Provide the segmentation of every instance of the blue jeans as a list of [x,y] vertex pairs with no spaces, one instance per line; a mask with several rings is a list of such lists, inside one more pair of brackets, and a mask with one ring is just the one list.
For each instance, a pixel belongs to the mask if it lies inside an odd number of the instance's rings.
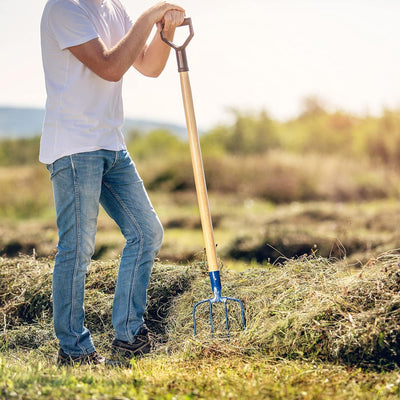
[[112,151],[101,150],[64,157],[47,166],[52,180],[59,238],[53,276],[53,310],[54,328],[61,348],[71,356],[85,355],[95,351],[89,330],[84,325],[84,297],[86,273],[94,252],[99,203],[118,225],[126,241],[120,262],[113,305],[112,318],[116,339],[131,342],[143,323],[143,316],[146,304],[147,289],[154,260],[161,246],[163,235],[163,228],[152,206],[140,177],[127,151]]

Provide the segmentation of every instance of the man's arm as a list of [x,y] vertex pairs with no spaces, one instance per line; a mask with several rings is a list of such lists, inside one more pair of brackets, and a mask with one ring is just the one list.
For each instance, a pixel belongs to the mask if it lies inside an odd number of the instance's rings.
[[164,33],[168,40],[173,41],[175,28],[183,23],[184,18],[184,14],[178,11],[173,10],[166,13],[162,22],[157,23],[157,31],[149,46],[145,46],[142,51],[133,64],[136,69],[144,75],[151,77],[158,77],[163,70],[167,62],[171,48],[162,41],[160,35],[161,30],[164,29]]
[[[160,54],[160,61],[158,67],[154,68],[151,66],[157,58],[153,51],[158,50],[156,37],[148,47],[146,47],[146,42],[154,25],[163,22],[170,35],[173,34],[174,28],[182,22],[184,17],[184,11],[180,6],[165,2],[161,2],[144,12],[121,41],[111,49],[107,49],[103,41],[99,38],[94,39],[80,45],[71,47],[69,49],[73,55],[89,68],[103,79],[111,81],[119,81],[125,73],[134,63],[138,70],[146,75],[154,76],[159,70],[159,66],[162,65],[161,72],[166,63],[165,54],[168,58],[168,49],[164,49]],[[164,18],[167,13],[171,15]]]

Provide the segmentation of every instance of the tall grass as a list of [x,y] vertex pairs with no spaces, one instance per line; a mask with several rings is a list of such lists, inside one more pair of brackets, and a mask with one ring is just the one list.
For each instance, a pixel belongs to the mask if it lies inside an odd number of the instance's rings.
[[[336,155],[323,155],[315,153],[299,154],[276,150],[265,154],[255,155],[225,155],[221,157],[204,155],[204,164],[208,188],[211,192],[237,196],[238,199],[254,198],[277,203],[284,203],[306,201],[363,201],[399,197],[400,176],[395,169],[381,164],[373,164],[364,159],[357,159]],[[23,219],[46,216],[53,209],[52,190],[47,170],[37,163],[27,166],[0,167],[0,217]],[[160,158],[148,158],[137,161],[137,166],[148,190],[181,193],[195,191],[190,157],[187,153]]]
[[4,139],[0,141],[0,166],[30,165],[37,163],[39,151],[39,147],[40,141],[39,137],[32,137],[34,138],[10,139]]
[[48,173],[44,166],[37,162],[29,165],[23,165],[0,167],[0,217],[10,219],[24,219],[34,217],[40,217],[47,213],[52,207],[52,191]]

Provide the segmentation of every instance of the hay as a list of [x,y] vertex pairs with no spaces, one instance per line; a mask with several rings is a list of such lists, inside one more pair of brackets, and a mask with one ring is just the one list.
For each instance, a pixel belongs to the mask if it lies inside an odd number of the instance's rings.
[[40,319],[47,319],[51,311],[51,269],[50,264],[45,261],[38,262],[32,258],[26,257],[17,259],[0,258],[0,316],[2,320],[3,331],[19,325],[22,323],[31,323]]
[[198,288],[193,286],[182,298],[179,302],[169,324],[170,330],[170,351],[178,351],[184,343],[186,353],[199,355],[211,352],[217,354],[258,354],[291,359],[298,358],[319,359],[366,367],[395,367],[400,361],[400,257],[397,252],[391,252],[369,262],[361,270],[353,271],[344,262],[338,263],[321,258],[305,257],[295,260],[288,260],[283,266],[270,266],[264,269],[250,270],[240,274],[226,273],[222,276],[225,295],[234,295],[242,300],[245,304],[248,323],[246,331],[233,337],[230,341],[212,341],[203,336],[197,340],[181,340],[189,337],[191,329],[190,310],[189,305],[206,296],[206,282],[201,283],[201,294]]
[[[53,261],[45,260],[37,260],[27,256],[17,258],[0,258],[0,348],[4,347],[13,348],[18,346],[26,348],[40,348],[40,338],[55,342],[54,335],[52,329],[52,314],[51,281]],[[107,262],[92,262],[86,280],[85,309],[86,323],[95,338],[108,343],[113,339],[113,330],[111,320],[111,313],[119,260]],[[156,264],[148,290],[148,305],[145,317],[149,327],[154,333],[159,343],[166,342],[166,317],[170,312],[173,302],[177,296],[188,288],[196,275],[196,270],[192,268],[161,265]],[[43,329],[48,330],[47,334],[43,334]]]
[[[149,297],[146,319],[158,342],[157,351],[183,355],[187,357],[210,357],[229,355],[255,355],[291,359],[299,358],[316,359],[366,367],[392,367],[398,365],[400,354],[400,254],[393,251],[367,263],[362,269],[353,270],[343,262],[315,257],[306,257],[287,261],[282,265],[249,270],[239,273],[223,269],[221,273],[223,295],[236,297],[242,300],[246,309],[247,329],[240,331],[240,311],[234,306],[229,309],[232,330],[230,340],[226,338],[222,307],[215,307],[214,321],[216,332],[211,338],[208,308],[199,309],[197,317],[199,335],[193,338],[192,306],[198,301],[211,297],[209,278],[202,263],[189,266],[155,265],[148,293]],[[40,348],[40,341],[55,344],[51,328],[51,262],[20,258],[15,260],[0,259],[0,316],[2,320],[0,347],[18,346]],[[88,273],[86,304],[87,325],[100,345],[107,349],[112,336],[111,309],[118,262],[93,262]],[[31,332],[36,332],[39,340],[32,339]]]

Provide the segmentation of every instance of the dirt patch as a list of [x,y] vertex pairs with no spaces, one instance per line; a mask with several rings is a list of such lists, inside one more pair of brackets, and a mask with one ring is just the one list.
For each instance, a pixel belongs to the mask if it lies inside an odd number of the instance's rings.
[[349,238],[344,242],[334,239],[309,236],[293,235],[294,237],[287,235],[284,239],[280,238],[264,238],[258,243],[254,243],[254,238],[242,238],[235,240],[227,254],[229,258],[241,260],[249,262],[256,261],[261,264],[266,262],[273,263],[283,263],[290,259],[305,256],[319,256],[328,258],[343,259],[347,257],[351,258],[352,256],[361,252],[370,253],[380,247],[381,243],[374,242],[374,247],[357,238]]

